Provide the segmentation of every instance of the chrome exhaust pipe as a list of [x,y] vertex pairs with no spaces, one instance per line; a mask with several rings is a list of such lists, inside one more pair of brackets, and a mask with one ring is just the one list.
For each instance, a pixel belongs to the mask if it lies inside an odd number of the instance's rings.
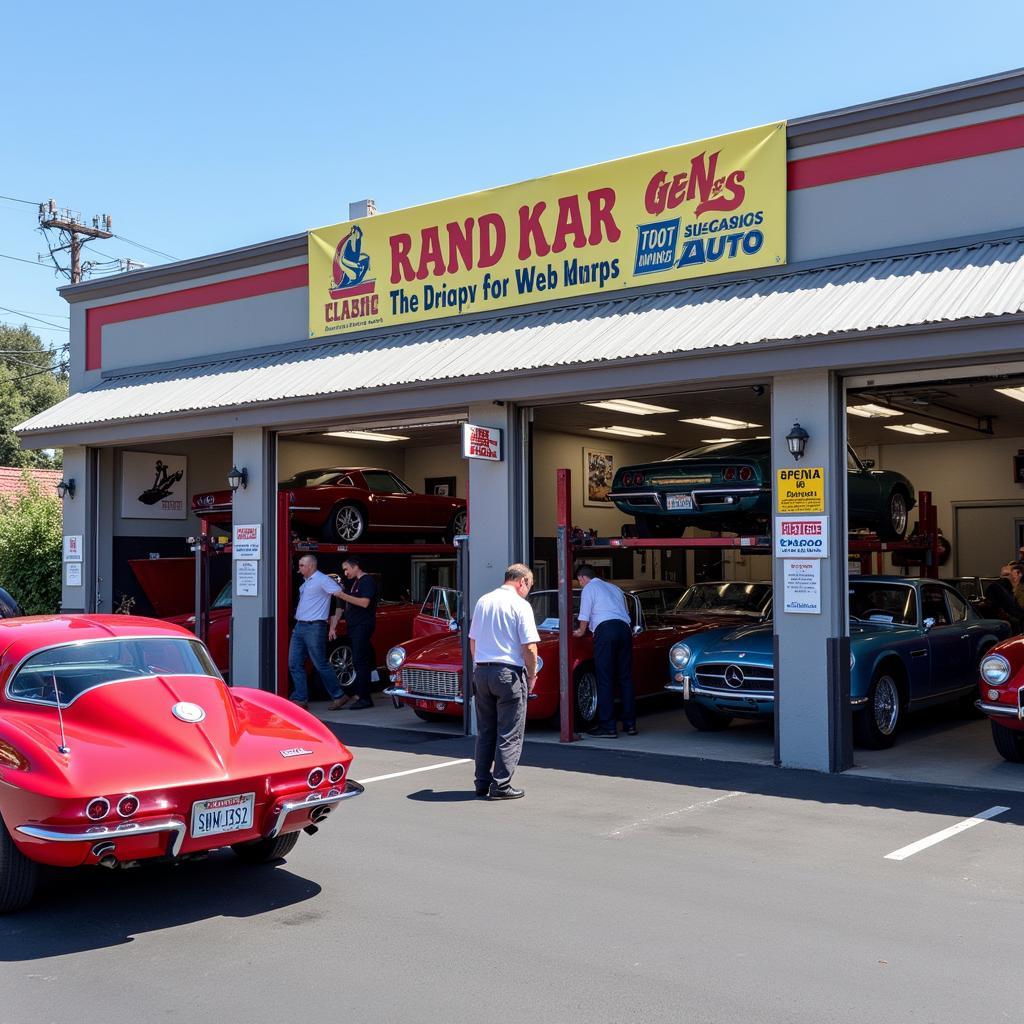
[[313,809],[310,816],[313,823],[318,824],[324,820],[332,811],[332,806],[320,806]]
[[94,844],[91,850],[92,855],[98,858],[102,858],[107,855],[112,854],[115,848],[114,843],[101,841]]
[[120,866],[117,858],[111,854],[108,853],[99,859],[98,863],[99,865],[109,869],[115,869]]

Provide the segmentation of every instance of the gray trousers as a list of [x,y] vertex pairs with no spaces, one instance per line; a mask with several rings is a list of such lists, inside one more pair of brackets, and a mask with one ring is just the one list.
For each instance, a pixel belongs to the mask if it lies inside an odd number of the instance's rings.
[[478,732],[475,751],[475,785],[481,787],[491,784],[498,788],[506,788],[510,783],[521,756],[524,736],[527,702],[527,689],[525,669],[505,665],[483,664],[475,667],[473,677]]

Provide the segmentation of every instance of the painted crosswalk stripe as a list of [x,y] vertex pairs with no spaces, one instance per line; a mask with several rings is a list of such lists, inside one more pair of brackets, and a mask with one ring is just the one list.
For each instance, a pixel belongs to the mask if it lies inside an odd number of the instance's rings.
[[407,770],[359,780],[364,785],[370,783],[377,782],[457,765],[472,763],[472,759],[467,758],[443,762]]
[[981,812],[954,825],[942,830],[886,855],[884,859],[902,861],[917,853],[1010,810],[1007,806],[993,806]]

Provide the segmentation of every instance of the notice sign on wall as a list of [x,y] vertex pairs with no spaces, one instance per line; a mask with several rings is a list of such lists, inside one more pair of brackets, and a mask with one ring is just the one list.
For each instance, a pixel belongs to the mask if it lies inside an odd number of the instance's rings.
[[498,462],[502,461],[501,434],[501,429],[463,424],[462,429],[462,453],[464,458],[477,459]]
[[781,558],[822,558],[828,556],[828,516],[810,516],[776,517],[774,535],[774,556]]
[[259,524],[251,525],[233,525],[232,556],[234,560],[248,560],[261,558],[261,529]]
[[785,559],[783,563],[784,595],[783,610],[788,613],[809,614],[821,614],[820,559]]
[[185,519],[187,514],[187,457],[157,453],[125,452],[122,457],[121,498],[121,514],[123,518],[150,519]]
[[776,490],[777,512],[783,514],[820,513],[824,512],[824,467],[803,467],[777,470]]
[[65,585],[69,587],[82,586],[82,562],[69,562],[65,564]]
[[234,562],[235,596],[258,596],[258,562],[251,560],[243,560]]
[[308,233],[309,336],[315,338],[564,299],[782,264],[786,262],[786,124],[775,123],[421,206],[319,228]]
[[65,535],[63,538],[63,562],[81,562],[83,558],[82,549],[82,535]]

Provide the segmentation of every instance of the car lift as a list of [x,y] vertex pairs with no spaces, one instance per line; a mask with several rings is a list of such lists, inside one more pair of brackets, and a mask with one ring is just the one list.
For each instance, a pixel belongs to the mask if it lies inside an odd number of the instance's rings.
[[209,563],[211,557],[222,554],[231,554],[232,547],[227,538],[221,534],[211,534],[208,520],[201,517],[199,532],[197,536],[187,538],[189,549],[195,556],[195,575],[194,594],[195,614],[193,630],[195,634],[205,645],[208,641],[209,625],[209,611],[211,601]]
[[[571,742],[580,738],[574,729],[574,683],[571,670],[574,648],[571,621],[574,557],[589,552],[607,552],[624,549],[640,550],[683,549],[741,549],[752,554],[772,555],[771,538],[767,536],[669,538],[613,538],[595,543],[581,544],[572,542],[571,503],[571,470],[556,469],[557,552],[560,637],[559,647],[560,669],[560,742]],[[937,579],[940,549],[937,515],[930,491],[920,491],[918,495],[919,519],[908,540],[900,541],[882,541],[875,535],[854,535],[849,538],[849,553],[859,558],[862,575],[871,573],[871,554],[877,555],[877,571],[881,574],[884,552],[905,552],[907,564],[918,564],[922,576]]]

